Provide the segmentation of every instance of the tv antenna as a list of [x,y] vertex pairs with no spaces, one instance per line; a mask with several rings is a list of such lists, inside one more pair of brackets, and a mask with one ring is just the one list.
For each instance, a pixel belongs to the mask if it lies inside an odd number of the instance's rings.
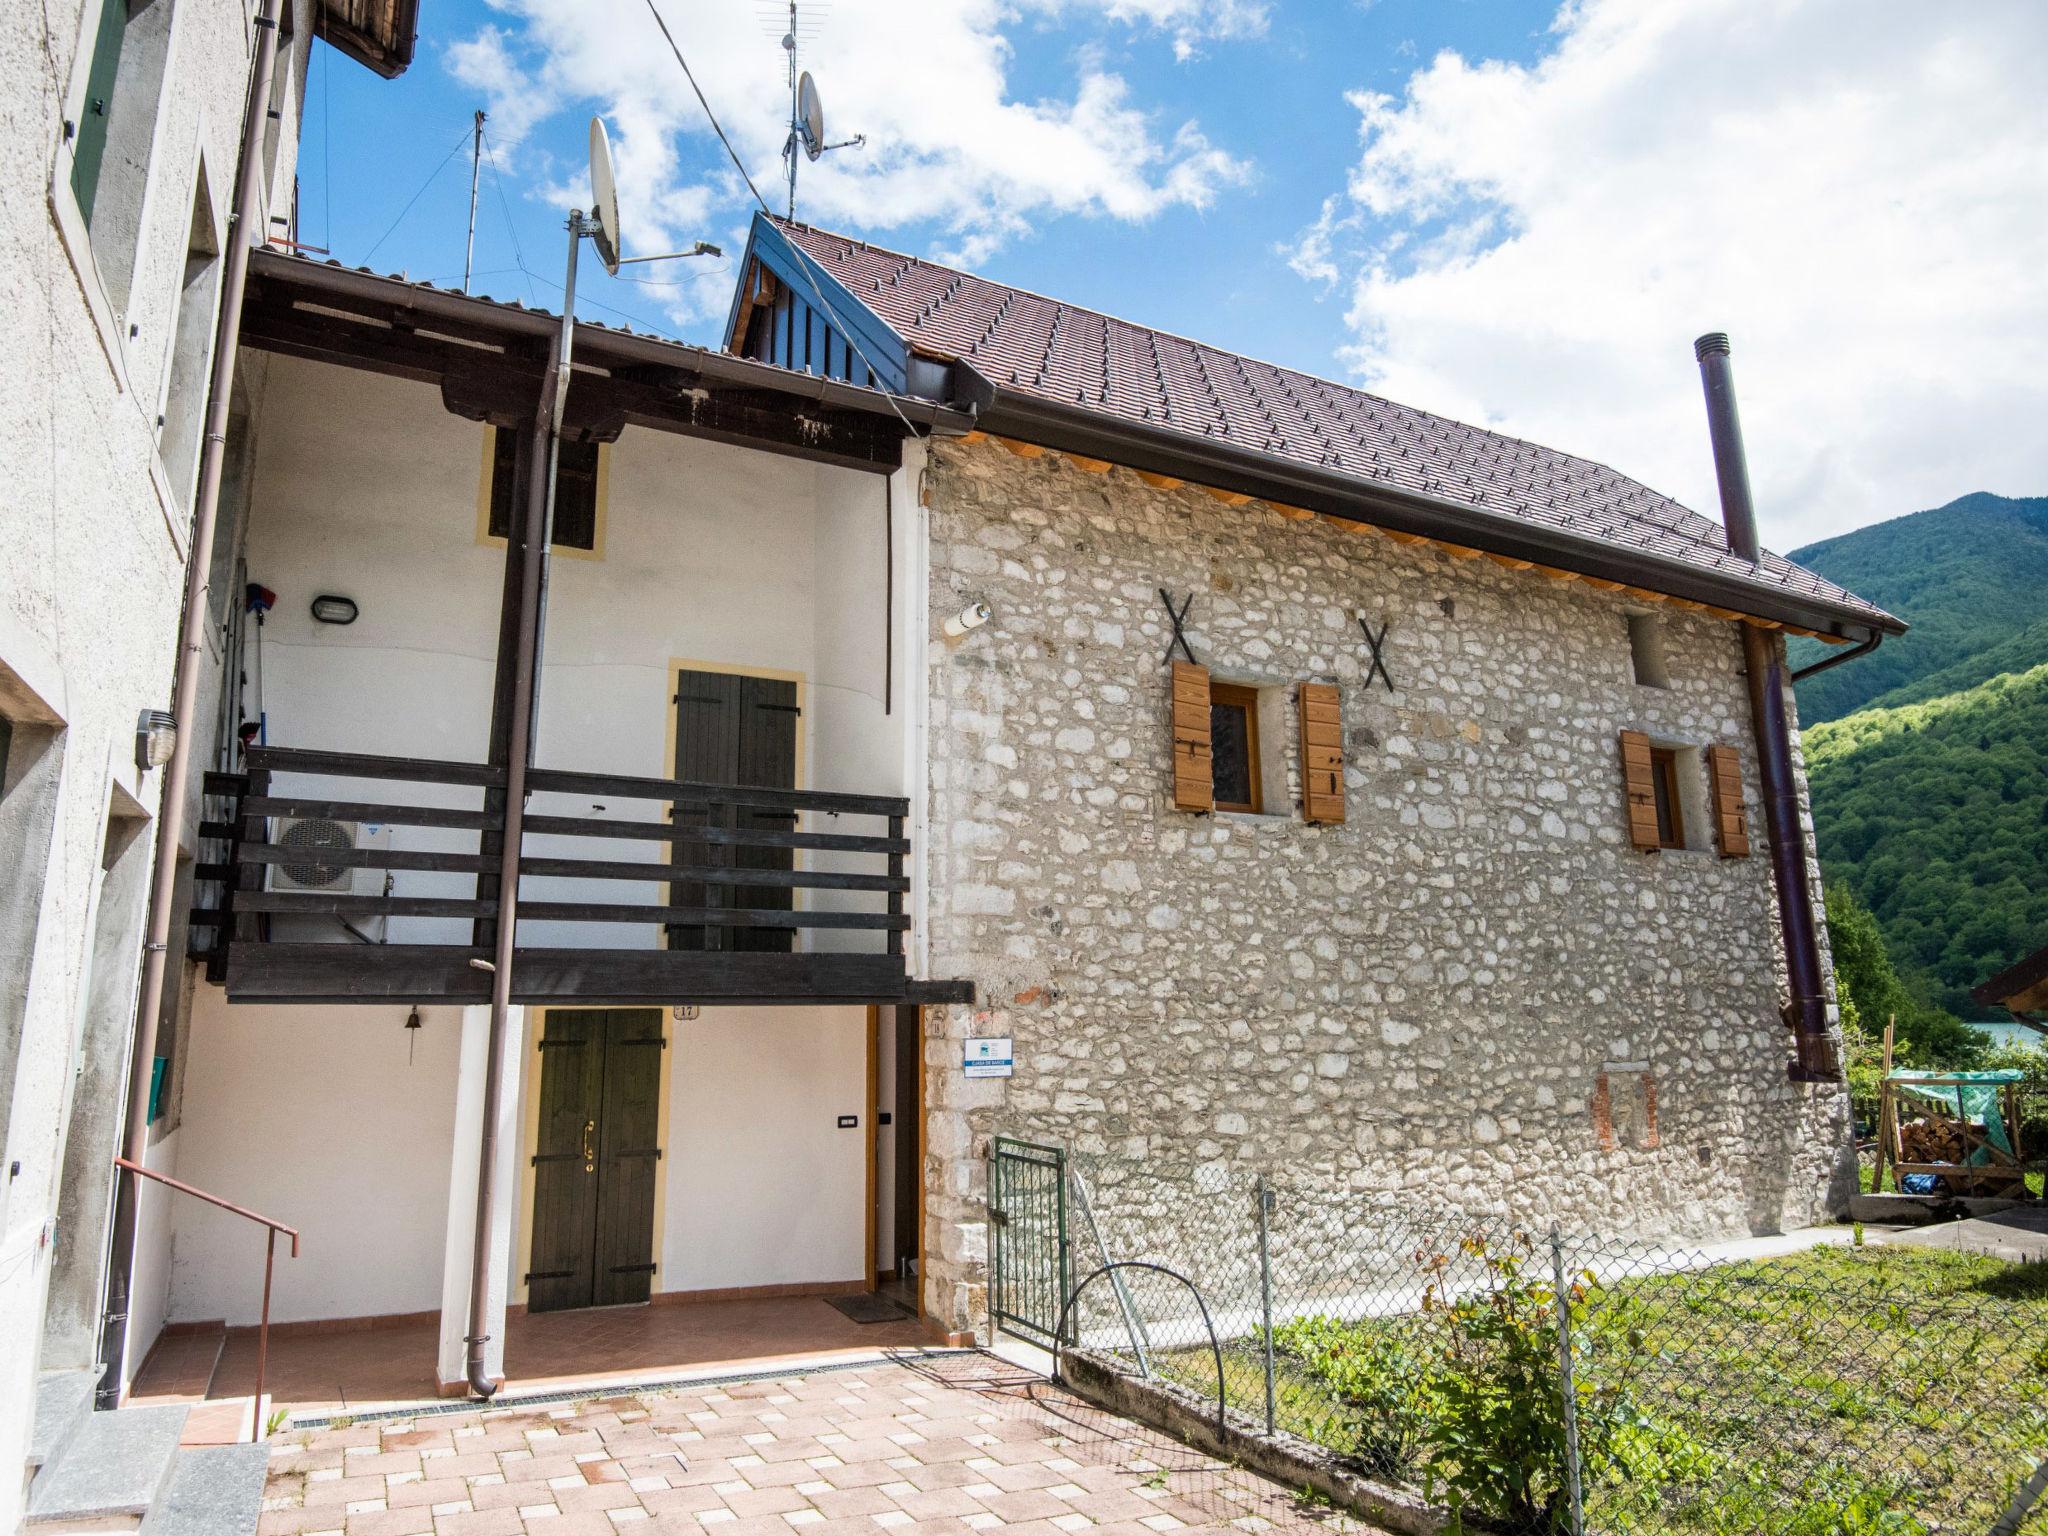
[[798,48],[800,31],[797,0],[788,0],[789,25],[781,43],[786,53],[791,104],[790,129],[783,151],[788,189],[788,217],[794,222],[798,173],[802,158],[815,161],[829,151],[865,145],[864,133],[833,144],[826,141],[824,110],[820,93],[810,72],[799,69]]

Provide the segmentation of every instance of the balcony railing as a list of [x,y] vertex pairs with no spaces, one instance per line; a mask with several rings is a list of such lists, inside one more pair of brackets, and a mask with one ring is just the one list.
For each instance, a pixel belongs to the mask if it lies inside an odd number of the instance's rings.
[[[640,1002],[965,1001],[966,985],[912,981],[905,961],[909,802],[901,797],[706,784],[538,768],[529,773],[512,989],[514,1001]],[[505,819],[503,770],[488,765],[274,748],[251,748],[243,775],[208,774],[193,918],[193,952],[236,999],[339,1001],[380,998],[474,1002],[489,998]]]

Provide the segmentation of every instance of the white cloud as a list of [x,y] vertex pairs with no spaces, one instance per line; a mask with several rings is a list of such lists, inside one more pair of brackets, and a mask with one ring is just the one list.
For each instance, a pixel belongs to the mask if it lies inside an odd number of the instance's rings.
[[[819,75],[832,139],[864,132],[867,148],[840,151],[801,167],[799,213],[808,220],[877,232],[921,222],[941,230],[942,254],[973,260],[1057,214],[1083,214],[1141,221],[1175,205],[1203,208],[1249,175],[1246,164],[1209,141],[1196,123],[1164,121],[1134,98],[1126,81],[1083,51],[1069,93],[1040,100],[1017,100],[1009,86],[1010,48],[1001,28],[1012,15],[999,0],[957,0],[945,6],[908,6],[897,0],[839,0],[805,53]],[[622,205],[633,210],[628,242],[642,252],[685,243],[750,200],[715,145],[703,115],[642,0],[492,0],[507,26],[488,28],[450,50],[449,68],[490,94],[493,118],[526,130],[552,109],[604,112],[612,136]],[[749,7],[733,4],[685,6],[666,0],[663,15],[761,193],[778,210],[788,96],[783,53]],[[1174,0],[1107,0],[1106,10],[1163,25],[1197,7]],[[702,285],[670,303],[679,316],[707,313]],[[580,183],[558,189],[563,200],[581,193]]]
[[1185,61],[1197,55],[1205,42],[1233,40],[1264,35],[1270,17],[1264,0],[1026,0],[1037,8],[1057,13],[1076,3],[1095,6],[1112,20],[1133,25],[1142,24],[1171,34],[1176,58]]
[[1690,338],[1712,328],[1731,332],[1751,466],[1767,537],[1780,549],[1979,489],[2034,495],[2048,488],[2048,386],[2036,356],[2048,331],[2048,100],[2038,66],[2048,47],[2048,8],[2023,0],[1936,7],[1897,0],[1579,0],[1560,10],[1545,55],[1531,67],[1443,54],[1413,74],[1400,98],[1356,92],[1363,144],[1345,190],[1285,253],[1305,279],[1342,287],[1352,340],[1344,355],[1374,390],[1602,459],[1711,514],[1717,509]]

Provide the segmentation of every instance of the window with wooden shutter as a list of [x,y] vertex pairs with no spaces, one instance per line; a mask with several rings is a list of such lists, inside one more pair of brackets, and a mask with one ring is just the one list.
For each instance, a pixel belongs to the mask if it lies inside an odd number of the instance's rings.
[[1175,661],[1172,670],[1172,700],[1173,802],[1175,809],[1206,813],[1214,810],[1211,738],[1211,705],[1209,672],[1204,666]]
[[1664,846],[1658,815],[1657,770],[1649,738],[1642,732],[1624,730],[1620,734],[1620,751],[1623,770],[1629,831],[1632,844],[1637,850],[1656,851]]
[[1298,686],[1298,709],[1301,733],[1304,819],[1310,823],[1341,824],[1345,818],[1344,770],[1340,691],[1333,685],[1303,681]]
[[1732,747],[1717,745],[1708,748],[1706,753],[1710,798],[1717,845],[1722,858],[1746,857],[1751,853],[1739,755]]

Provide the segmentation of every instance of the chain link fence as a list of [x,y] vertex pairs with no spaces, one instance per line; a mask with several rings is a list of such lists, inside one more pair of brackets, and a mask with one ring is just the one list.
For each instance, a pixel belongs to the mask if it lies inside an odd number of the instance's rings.
[[[1018,1320],[1138,1377],[1169,1381],[1227,1405],[1237,1423],[1311,1440],[1372,1481],[1420,1491],[1466,1529],[1526,1533],[1820,1533],[2048,1532],[2048,1499],[2025,1508],[2027,1482],[2048,1452],[2048,1270],[1920,1249],[1838,1245],[1767,1259],[1732,1260],[1709,1251],[1519,1226],[1408,1198],[1368,1197],[1240,1172],[1065,1155],[1064,1306]],[[998,1269],[1034,1249],[998,1215]]]

